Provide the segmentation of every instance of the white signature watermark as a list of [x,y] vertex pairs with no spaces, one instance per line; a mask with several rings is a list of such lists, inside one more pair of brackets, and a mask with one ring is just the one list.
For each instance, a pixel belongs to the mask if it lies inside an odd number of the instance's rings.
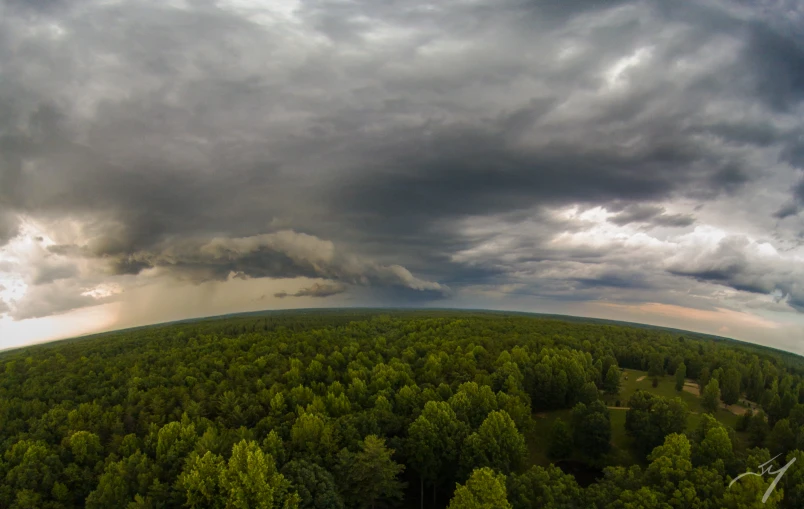
[[762,503],[765,503],[769,496],[776,486],[787,469],[796,461],[795,457],[785,465],[777,470],[773,470],[772,462],[782,454],[779,454],[765,463],[759,465],[760,471],[759,473],[749,471],[741,474],[731,481],[729,488],[739,479],[747,475],[754,475],[762,477],[764,474],[777,475],[766,491],[762,499]]

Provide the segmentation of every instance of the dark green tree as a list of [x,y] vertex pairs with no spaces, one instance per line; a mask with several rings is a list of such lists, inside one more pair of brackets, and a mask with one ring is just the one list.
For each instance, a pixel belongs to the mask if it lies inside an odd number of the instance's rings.
[[379,503],[399,501],[403,498],[404,483],[397,478],[405,470],[405,466],[395,462],[392,458],[394,450],[386,447],[384,439],[370,434],[360,444],[360,450],[356,453],[349,453],[344,450],[339,455],[339,468],[342,476],[345,481],[345,500],[350,507],[367,508],[375,509]]
[[465,441],[461,453],[461,464],[465,472],[470,472],[473,467],[489,467],[506,475],[520,467],[526,452],[525,439],[518,431],[514,422],[505,411],[496,411],[490,413],[475,433],[468,436]]
[[333,477],[329,472],[320,466],[303,460],[292,460],[283,466],[280,472],[290,483],[291,489],[299,494],[299,509],[343,509],[344,505]]
[[572,432],[570,426],[560,418],[554,421],[549,438],[548,455],[554,459],[563,459],[568,457],[572,454],[574,445]]
[[714,414],[718,409],[720,402],[720,392],[718,379],[712,378],[706,386],[701,396],[701,405],[705,411]]
[[579,403],[573,408],[572,419],[574,442],[577,449],[590,458],[597,459],[610,451],[611,426],[608,408],[599,400],[588,406]]
[[572,475],[566,474],[553,464],[546,467],[534,466],[521,475],[513,474],[507,480],[508,499],[514,509],[528,509],[537,507],[544,509],[577,509],[586,508],[584,492]]
[[627,434],[633,438],[634,444],[640,452],[646,455],[655,447],[662,444],[666,435],[673,433],[683,433],[686,428],[686,419],[688,412],[687,406],[678,398],[670,400],[639,390],[633,394],[629,400],[625,426]]
[[620,389],[620,382],[621,376],[619,368],[615,365],[612,365],[608,370],[605,377],[604,382],[604,389],[607,394],[618,394]]
[[675,390],[681,392],[684,386],[686,377],[686,366],[682,361],[677,367],[675,374]]
[[459,458],[460,447],[468,432],[468,428],[466,424],[458,419],[451,406],[445,402],[428,401],[421,415],[408,428],[407,455],[409,463],[419,474],[421,484],[420,488],[421,506],[425,505],[423,494],[425,479],[433,486],[433,496],[435,505],[436,490],[440,480],[453,478],[455,472],[454,468]]

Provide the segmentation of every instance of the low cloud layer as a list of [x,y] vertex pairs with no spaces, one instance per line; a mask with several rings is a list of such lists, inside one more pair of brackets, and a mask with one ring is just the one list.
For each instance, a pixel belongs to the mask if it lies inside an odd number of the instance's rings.
[[312,297],[321,298],[328,297],[342,293],[346,291],[346,287],[341,284],[322,284],[316,283],[307,288],[303,288],[296,292],[290,294],[284,291],[273,294],[276,298],[295,297]]
[[[711,320],[739,312],[804,328],[804,291],[800,285],[804,255],[804,38],[804,12],[797,2],[645,1],[589,2],[294,2],[258,4],[70,1],[5,3],[0,18],[0,66],[5,70],[0,95],[0,273],[2,313],[18,321],[113,302],[132,310],[149,288],[221,288],[205,310],[228,309],[236,300],[228,289],[245,277],[282,305],[319,296],[322,303],[381,303],[385,305],[507,305],[539,310],[537,303],[608,303],[653,311],[672,305],[708,312]],[[300,282],[287,290],[272,286],[279,280]]]

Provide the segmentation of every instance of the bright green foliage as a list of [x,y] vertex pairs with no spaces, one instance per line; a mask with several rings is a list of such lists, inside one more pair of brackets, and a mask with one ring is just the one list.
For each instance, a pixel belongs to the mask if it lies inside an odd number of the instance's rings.
[[277,465],[284,465],[286,458],[286,450],[283,442],[276,431],[272,430],[263,441],[262,446],[263,451],[272,456],[274,459]]
[[498,409],[498,403],[496,397],[490,386],[484,385],[479,385],[474,382],[468,382],[460,386],[455,394],[449,401],[450,405],[459,419],[467,423],[475,430],[484,420],[489,413]]
[[520,467],[526,452],[525,439],[518,431],[514,422],[505,411],[496,411],[489,414],[477,431],[466,438],[461,453],[461,463],[465,472],[470,471],[472,466],[490,467],[502,473],[507,474]]
[[335,446],[330,427],[326,424],[323,418],[318,415],[306,413],[302,413],[293,425],[291,431],[291,446],[296,454],[300,457],[314,460],[317,458],[327,458],[334,452]]
[[721,426],[714,426],[709,429],[701,443],[696,448],[696,463],[715,466],[718,470],[722,470],[727,465],[731,465],[733,458],[733,448],[732,441],[728,434],[727,430]]
[[96,434],[84,431],[79,431],[72,434],[67,440],[67,444],[76,464],[83,465],[93,466],[102,459],[103,448],[99,438]]
[[665,499],[691,500],[695,498],[693,485],[689,480],[693,467],[691,460],[691,447],[689,441],[684,435],[675,433],[667,436],[664,441],[663,445],[656,447],[648,457],[650,464],[645,473],[647,482],[653,486],[655,491],[663,494]]
[[173,422],[167,424],[160,429],[157,436],[156,453],[156,459],[169,473],[172,478],[180,472],[182,463],[185,457],[193,450],[198,439],[194,425],[185,420],[185,423]]
[[763,504],[762,500],[772,481],[771,479],[764,479],[758,476],[749,475],[741,478],[725,491],[721,500],[720,507],[726,509],[775,509],[780,506],[780,503],[784,495],[784,491],[781,486],[777,485]]
[[448,509],[512,509],[512,505],[507,501],[506,484],[506,479],[504,475],[495,473],[491,468],[480,468],[473,471],[470,477],[464,485],[458,484]]
[[193,456],[180,476],[177,485],[185,493],[187,506],[233,509],[246,509],[253,508],[266,509],[279,508],[288,509],[298,507],[299,501],[298,495],[290,489],[290,482],[277,472],[273,458],[263,452],[255,442],[248,442],[244,440],[233,446],[231,458],[227,462],[221,457],[208,452],[203,457]]
[[214,508],[224,508],[224,501],[220,491],[220,476],[225,467],[225,462],[223,458],[211,452],[207,451],[203,456],[193,455],[187,460],[187,465],[177,481],[177,487],[186,494],[186,506],[193,508],[207,507]]

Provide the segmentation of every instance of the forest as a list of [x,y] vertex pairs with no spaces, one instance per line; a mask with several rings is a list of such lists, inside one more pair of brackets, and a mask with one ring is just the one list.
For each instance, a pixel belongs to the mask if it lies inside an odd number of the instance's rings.
[[[0,352],[0,507],[13,509],[122,508],[350,508],[547,509],[804,508],[804,357],[755,345],[657,328],[499,312],[428,310],[320,310],[237,315],[132,329]],[[760,465],[789,466],[773,488],[774,474],[737,476],[748,471],[760,473]]]

